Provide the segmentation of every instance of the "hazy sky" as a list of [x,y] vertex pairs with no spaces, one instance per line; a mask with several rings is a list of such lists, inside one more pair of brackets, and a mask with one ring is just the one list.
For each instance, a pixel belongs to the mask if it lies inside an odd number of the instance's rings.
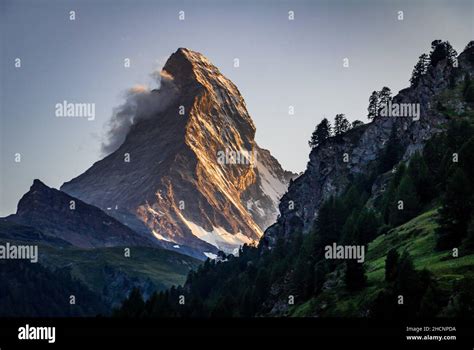
[[[243,96],[257,128],[257,141],[261,147],[268,148],[287,170],[300,171],[305,169],[309,151],[307,142],[316,124],[325,116],[332,119],[336,113],[345,113],[350,120],[365,119],[369,92],[387,85],[395,92],[407,86],[413,66],[421,53],[429,51],[431,41],[435,39],[449,40],[459,52],[473,36],[473,0],[427,1],[334,1],[130,1],[90,1],[40,0],[20,1],[0,0],[1,49],[0,120],[1,153],[0,216],[13,213],[20,198],[29,188],[34,178],[39,178],[50,186],[57,187],[84,171],[101,158],[100,148],[112,110],[123,102],[124,91],[136,84],[154,85],[149,73],[162,66],[171,53],[180,47],[186,47],[204,54],[229,78],[237,85]],[[96,120],[56,118],[55,105],[65,100],[72,102],[87,102],[96,104]],[[178,21],[179,10],[185,10],[185,21]],[[123,67],[124,58],[131,58],[131,68]],[[233,68],[233,58],[240,58],[240,68]],[[15,152],[23,155],[20,163],[14,163]],[[76,11],[76,21],[69,21],[70,10]],[[295,11],[295,21],[288,21],[289,10]],[[295,115],[288,116],[289,105],[295,106]],[[397,20],[398,11],[404,11],[404,21]],[[349,58],[349,68],[342,67],[344,57]],[[15,58],[21,58],[21,68],[15,68]]]

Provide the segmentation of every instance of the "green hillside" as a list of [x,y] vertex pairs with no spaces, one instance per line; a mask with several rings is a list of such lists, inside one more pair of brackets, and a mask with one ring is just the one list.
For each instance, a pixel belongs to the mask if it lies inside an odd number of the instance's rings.
[[110,269],[123,273],[132,278],[143,280],[149,280],[159,290],[165,289],[174,285],[183,284],[189,271],[196,268],[200,264],[199,260],[167,250],[147,247],[130,247],[130,257],[124,257],[124,248],[120,247],[106,248],[99,248],[91,250],[72,248],[57,249],[52,247],[45,246],[40,248],[40,261],[48,266],[59,268],[64,267],[70,268],[73,276],[81,280],[94,291],[101,291],[106,285],[105,270]]
[[[368,245],[365,264],[367,279],[367,288],[355,293],[348,293],[343,284],[334,289],[328,290],[300,305],[296,306],[290,310],[290,316],[298,317],[313,316],[361,316],[374,301],[379,292],[384,289],[385,267],[385,260],[390,249],[395,248],[401,255],[405,250],[409,253],[417,270],[427,269],[431,272],[442,292],[450,293],[454,288],[457,281],[474,278],[474,254],[463,255],[461,250],[458,258],[453,258],[451,250],[439,252],[435,251],[437,221],[437,208],[424,213],[378,237]],[[334,278],[343,271],[334,272]]]
[[[127,258],[123,247],[118,247],[87,249],[82,249],[66,245],[53,245],[41,243],[38,246],[39,257],[37,265],[52,272],[58,271],[69,275],[81,285],[99,297],[109,306],[115,306],[128,295],[133,288],[140,288],[145,295],[149,295],[158,290],[163,290],[175,285],[183,284],[189,271],[197,268],[202,263],[194,258],[171,251],[159,248],[143,247],[130,247],[130,254]],[[24,245],[37,244],[35,240],[43,238],[41,232],[31,236],[32,228],[3,221],[0,223],[1,245],[7,242],[11,244]],[[22,240],[11,239],[13,232]],[[1,234],[8,231],[9,235]]]

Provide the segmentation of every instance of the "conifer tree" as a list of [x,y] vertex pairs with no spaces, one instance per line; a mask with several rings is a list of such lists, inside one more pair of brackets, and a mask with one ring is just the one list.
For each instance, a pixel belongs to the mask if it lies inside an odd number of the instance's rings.
[[308,142],[310,147],[315,148],[321,144],[327,139],[331,136],[331,125],[329,121],[325,118],[317,125],[317,126],[311,137],[310,141]]
[[385,147],[382,152],[379,162],[379,169],[382,173],[392,169],[399,161],[401,156],[402,150],[400,143],[397,136],[397,130],[395,124],[393,124],[390,135]]
[[346,288],[350,291],[358,291],[362,289],[366,286],[367,280],[363,264],[358,262],[354,260],[350,260],[346,262],[345,279]]
[[399,257],[399,255],[396,249],[394,248],[393,248],[388,252],[387,257],[385,263],[385,279],[387,282],[391,282],[395,280],[397,276],[397,269]]
[[374,118],[378,114],[379,102],[379,94],[375,91],[373,91],[369,98],[368,114],[368,118],[369,120]]
[[334,131],[334,135],[341,135],[348,131],[350,128],[350,124],[348,120],[346,119],[344,114],[338,114],[335,116]]
[[450,176],[447,181],[446,189],[442,201],[442,206],[439,212],[439,227],[437,231],[438,235],[437,246],[438,249],[447,249],[459,246],[462,240],[466,235],[471,213],[473,203],[472,194],[472,185],[464,171],[458,167]]
[[406,222],[416,216],[420,209],[420,202],[416,192],[416,189],[413,183],[411,176],[406,172],[403,177],[397,189],[397,191],[391,206],[390,215],[390,222],[393,226],[397,226]]
[[389,88],[385,86],[378,92],[379,98],[379,106],[381,107],[387,105],[391,100],[392,99],[391,94],[392,94],[390,88]]
[[440,40],[434,40],[431,45],[432,49],[430,53],[430,64],[435,67],[439,62],[446,59],[449,65],[454,65],[457,55],[457,53],[448,41],[444,42]]
[[423,54],[419,56],[419,59],[417,63],[414,67],[410,81],[411,86],[417,86],[419,81],[422,76],[426,74],[429,64],[429,58],[427,54]]
[[362,125],[364,125],[364,123],[363,122],[359,120],[356,120],[352,122],[351,127],[354,128],[358,127]]

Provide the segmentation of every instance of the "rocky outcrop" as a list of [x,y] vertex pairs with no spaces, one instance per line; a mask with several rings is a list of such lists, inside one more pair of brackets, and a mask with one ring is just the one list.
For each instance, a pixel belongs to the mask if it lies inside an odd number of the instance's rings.
[[[289,181],[293,174],[285,172],[269,152],[258,147],[254,139],[255,127],[247,111],[245,103],[236,86],[202,55],[187,49],[179,49],[168,60],[161,73],[168,78],[174,89],[174,97],[164,109],[147,118],[142,118],[133,124],[122,145],[114,152],[95,164],[83,174],[63,185],[60,189],[102,209],[113,208],[107,212],[139,232],[147,232],[159,240],[169,242],[174,247],[183,244],[211,256],[220,250],[231,252],[244,243],[253,244],[259,240],[265,228],[276,219],[279,197],[285,192]],[[159,98],[160,90],[150,92]],[[127,154],[131,162],[123,161]]]
[[[420,104],[420,120],[407,117],[376,117],[371,123],[359,126],[342,135],[330,138],[320,146],[312,150],[306,171],[292,183],[280,202],[279,209],[281,214],[276,223],[266,230],[263,246],[272,246],[277,237],[286,237],[296,230],[309,232],[317,215],[319,207],[323,201],[331,196],[340,194],[357,174],[367,174],[369,167],[373,166],[389,138],[392,128],[396,130],[397,139],[404,151],[403,159],[407,160],[414,153],[422,149],[426,141],[434,134],[439,132],[449,116],[439,107],[443,102],[443,96],[449,89],[460,85],[467,76],[474,77],[474,48],[470,48],[458,56],[458,67],[450,66],[445,59],[434,66],[430,66],[427,72],[416,86],[401,90],[393,99],[393,103]],[[460,112],[465,111],[468,107],[459,97],[450,101],[457,101],[455,106],[447,106]],[[375,182],[374,195],[380,191],[385,174],[379,174],[379,178]]]

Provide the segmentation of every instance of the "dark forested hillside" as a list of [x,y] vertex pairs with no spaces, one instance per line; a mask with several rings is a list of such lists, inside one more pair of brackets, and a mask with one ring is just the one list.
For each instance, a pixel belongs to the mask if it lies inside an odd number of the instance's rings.
[[[115,315],[126,317],[184,317],[295,316],[418,317],[472,317],[474,309],[474,276],[472,268],[474,261],[474,174],[472,170],[474,147],[473,75],[474,51],[472,42],[458,58],[461,65],[454,64],[453,51],[448,42],[435,41],[430,56],[430,66],[425,69],[415,68],[411,86],[392,99],[389,90],[383,89],[385,97],[395,102],[420,97],[425,110],[419,121],[402,118],[389,118],[372,115],[373,122],[363,125],[357,124],[351,129],[340,114],[337,119],[338,133],[332,134],[329,122],[325,119],[316,129],[310,142],[312,149],[308,170],[291,184],[280,205],[281,216],[276,224],[269,229],[257,247],[242,246],[238,257],[221,253],[216,260],[208,260],[195,271],[191,271],[184,286],[171,288],[144,301],[139,290],[134,290]],[[364,247],[365,254],[363,261],[327,258],[327,247],[333,245]],[[358,158],[347,166],[334,160],[346,156]],[[376,146],[366,143],[371,139],[381,143]]]
[[66,269],[52,271],[39,264],[33,264],[29,262],[10,261],[0,262],[0,279],[4,282],[0,286],[0,308],[2,317],[59,317],[82,316],[94,316],[108,312],[106,305],[100,296],[92,292],[81,282],[71,277],[70,272]]

